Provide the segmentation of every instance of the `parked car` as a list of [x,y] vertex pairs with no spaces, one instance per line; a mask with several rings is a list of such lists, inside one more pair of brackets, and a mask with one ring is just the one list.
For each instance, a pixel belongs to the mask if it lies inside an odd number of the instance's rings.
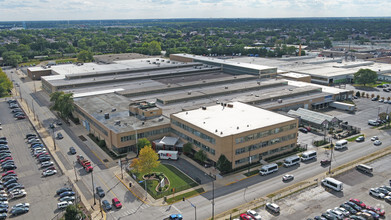
[[63,135],[59,132],[58,134],[57,132],[57,139],[63,139]]
[[361,206],[358,205],[352,202],[348,201],[349,202],[344,203],[352,207],[353,208],[357,211],[361,211],[362,210]]
[[69,150],[70,154],[74,155],[75,153],[76,155],[76,151],[74,147],[70,147]]
[[358,205],[362,208],[365,209],[366,207],[365,203],[358,199],[353,199],[352,197],[349,201],[354,203]]
[[308,133],[308,130],[306,128],[300,127],[298,130],[304,133]]
[[172,220],[182,220],[183,218],[181,214],[173,214],[169,216],[169,219]]
[[372,211],[376,213],[381,216],[384,216],[385,215],[385,211],[379,208],[369,206],[368,208],[367,206],[367,209]]
[[3,169],[5,171],[14,170],[18,168],[14,165],[6,165],[8,166],[4,166]]
[[262,219],[260,215],[256,212],[253,210],[247,210],[247,214],[251,216],[253,220],[254,219],[257,220],[261,220]]
[[119,209],[122,208],[122,204],[121,203],[118,199],[118,197],[117,199],[116,197],[112,199],[112,204],[115,208]]
[[243,220],[252,220],[253,219],[252,216],[249,215],[245,213],[241,214],[240,215],[240,219]]
[[41,163],[41,168],[43,168],[51,166],[54,164],[52,161],[46,161]]
[[370,210],[364,209],[366,210],[362,210],[362,212],[370,214],[374,219],[379,219],[380,215],[379,215],[376,213]]
[[12,196],[10,197],[16,198],[20,198],[26,196],[27,194],[25,190],[20,189],[20,190],[15,191],[11,193]]
[[64,187],[62,188],[61,188],[55,192],[57,193],[55,194],[59,195],[64,192],[68,191],[72,191],[72,189],[68,187]]
[[15,216],[23,214],[28,212],[29,210],[29,208],[27,207],[21,207],[13,209],[11,211],[12,216]]
[[266,203],[266,208],[272,210],[272,211],[277,213],[280,212],[280,208],[277,204],[273,203]]
[[59,195],[60,197],[61,198],[67,196],[74,196],[75,194],[75,192],[71,191],[67,191],[63,192]]
[[45,170],[47,171],[43,171],[42,175],[45,177],[53,175],[54,175],[58,172],[55,170]]
[[74,201],[75,199],[75,197],[73,196],[67,196],[60,198],[60,200],[61,202],[66,201]]

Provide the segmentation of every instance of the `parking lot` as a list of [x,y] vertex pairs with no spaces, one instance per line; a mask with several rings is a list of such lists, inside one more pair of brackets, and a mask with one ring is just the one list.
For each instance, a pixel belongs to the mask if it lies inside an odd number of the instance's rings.
[[55,193],[57,189],[63,186],[69,180],[60,172],[50,177],[42,177],[42,171],[39,163],[34,157],[28,145],[25,141],[25,135],[29,133],[35,133],[28,119],[16,120],[11,113],[11,110],[6,102],[0,101],[0,108],[1,116],[0,120],[3,130],[0,131],[0,136],[4,136],[7,137],[8,145],[17,168],[15,171],[19,178],[18,183],[24,184],[27,196],[9,201],[9,205],[11,208],[14,204],[25,202],[30,203],[30,208],[29,212],[15,218],[21,219],[51,219],[57,215],[60,210],[57,210],[57,198],[55,198]]
[[374,169],[373,176],[365,174],[353,169],[334,178],[344,183],[344,187],[343,192],[338,192],[327,190],[321,186],[309,189],[304,192],[296,194],[275,202],[280,206],[281,212],[278,214],[271,213],[263,208],[256,210],[265,220],[280,219],[303,219],[312,218],[315,216],[319,216],[328,209],[332,209],[347,201],[351,198],[359,199],[367,205],[380,208],[385,210],[385,219],[391,217],[391,204],[382,199],[378,199],[369,195],[369,189],[378,187],[384,185],[389,185],[389,180],[391,177],[391,165],[389,162],[391,159],[391,155],[390,155],[368,164]]

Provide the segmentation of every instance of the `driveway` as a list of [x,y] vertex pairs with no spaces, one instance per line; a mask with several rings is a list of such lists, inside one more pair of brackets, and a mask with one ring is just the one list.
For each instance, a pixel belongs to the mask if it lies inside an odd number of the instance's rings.
[[161,160],[161,163],[164,164],[168,164],[172,165],[190,177],[197,182],[197,178],[200,180],[201,184],[205,184],[211,182],[212,180],[209,176],[205,175],[205,173],[184,159],[180,159],[176,161],[168,160]]

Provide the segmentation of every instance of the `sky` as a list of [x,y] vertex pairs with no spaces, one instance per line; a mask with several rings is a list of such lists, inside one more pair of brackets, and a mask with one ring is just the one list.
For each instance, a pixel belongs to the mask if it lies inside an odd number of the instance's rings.
[[83,20],[118,19],[142,19],[187,18],[280,18],[303,17],[380,17],[391,16],[391,0],[0,0],[0,21],[18,21],[41,20]]

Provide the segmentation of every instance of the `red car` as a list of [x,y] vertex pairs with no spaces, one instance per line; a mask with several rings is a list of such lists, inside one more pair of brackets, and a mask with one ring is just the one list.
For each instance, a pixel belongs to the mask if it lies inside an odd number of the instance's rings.
[[352,199],[352,198],[348,201],[350,201],[356,204],[365,209],[366,209],[367,206],[365,205],[366,204],[361,201],[357,199]]
[[10,170],[2,174],[2,177],[6,176],[10,174],[15,174],[15,171],[14,170]]
[[11,157],[7,157],[2,160],[0,160],[0,163],[2,163],[9,160],[13,160],[13,158]]
[[253,220],[253,218],[249,215],[244,213],[240,215],[240,219],[243,220]]
[[369,206],[365,207],[369,210],[376,212],[378,215],[383,216],[385,215],[385,211],[379,208]]
[[50,155],[46,152],[43,152],[36,155],[37,158],[41,156],[42,155]]
[[122,208],[122,204],[121,203],[117,198],[113,198],[112,201],[112,205],[118,209]]

